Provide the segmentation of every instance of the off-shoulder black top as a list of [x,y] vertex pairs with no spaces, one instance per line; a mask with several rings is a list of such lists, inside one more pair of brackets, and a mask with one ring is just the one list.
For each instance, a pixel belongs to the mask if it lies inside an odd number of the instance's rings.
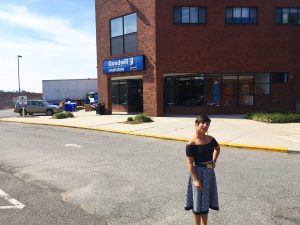
[[194,162],[196,165],[200,163],[205,162],[211,161],[213,160],[213,156],[214,148],[218,146],[219,145],[217,141],[213,138],[212,139],[209,143],[205,144],[198,145],[190,144],[186,145],[186,156],[188,157],[192,157],[194,158]]

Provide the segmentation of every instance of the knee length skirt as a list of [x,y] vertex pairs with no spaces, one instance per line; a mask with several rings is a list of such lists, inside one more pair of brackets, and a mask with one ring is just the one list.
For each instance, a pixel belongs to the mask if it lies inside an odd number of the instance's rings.
[[187,189],[185,201],[185,210],[193,210],[194,214],[206,214],[209,212],[209,208],[216,210],[219,210],[218,198],[216,178],[215,174],[214,169],[195,166],[196,174],[202,185],[202,189],[198,189],[195,187],[191,176],[189,176]]

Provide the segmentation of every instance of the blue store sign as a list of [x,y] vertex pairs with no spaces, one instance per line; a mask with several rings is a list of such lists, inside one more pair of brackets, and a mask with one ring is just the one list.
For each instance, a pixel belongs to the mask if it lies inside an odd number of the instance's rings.
[[126,72],[135,71],[139,71],[144,70],[144,57],[143,55],[141,56],[137,56],[122,58],[110,60],[104,60],[103,63],[103,73],[107,74],[108,73]]

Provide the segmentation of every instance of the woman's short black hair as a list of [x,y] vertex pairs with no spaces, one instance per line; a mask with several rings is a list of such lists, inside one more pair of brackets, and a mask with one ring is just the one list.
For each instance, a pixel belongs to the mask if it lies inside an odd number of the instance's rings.
[[196,124],[199,124],[201,122],[206,122],[210,123],[211,121],[211,120],[207,115],[203,114],[202,114],[198,116],[197,117],[195,121]]

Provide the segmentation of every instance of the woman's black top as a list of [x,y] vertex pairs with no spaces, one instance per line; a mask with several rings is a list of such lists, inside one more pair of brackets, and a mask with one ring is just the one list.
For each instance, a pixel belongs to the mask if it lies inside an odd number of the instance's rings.
[[201,163],[211,161],[213,160],[213,156],[214,148],[219,145],[217,141],[213,138],[212,139],[209,143],[205,144],[198,145],[190,144],[186,145],[186,156],[189,157],[193,157],[195,165],[197,165]]

